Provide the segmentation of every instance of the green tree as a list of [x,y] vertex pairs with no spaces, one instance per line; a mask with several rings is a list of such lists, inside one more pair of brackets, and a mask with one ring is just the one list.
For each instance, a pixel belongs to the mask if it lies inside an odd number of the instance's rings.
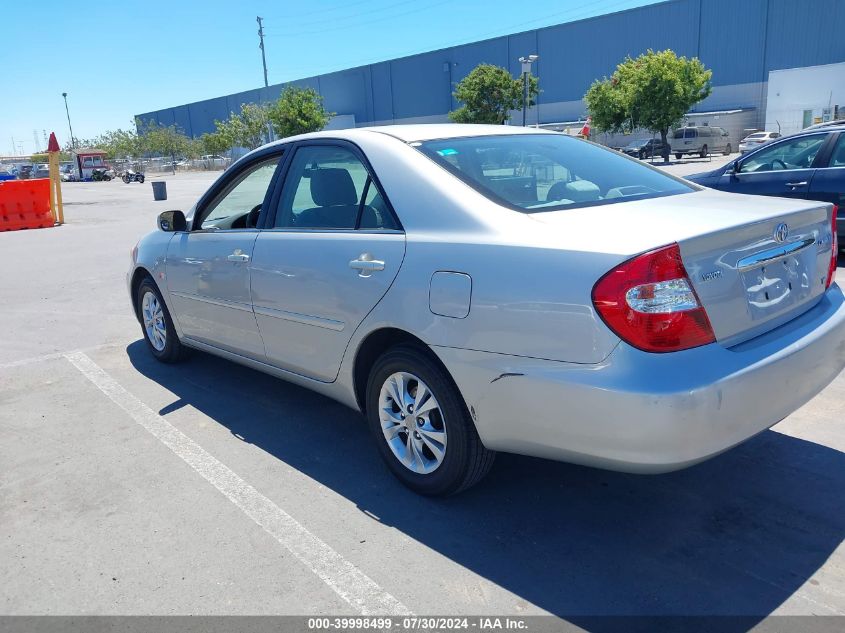
[[323,107],[323,97],[312,88],[301,88],[289,86],[284,89],[279,99],[268,107],[268,117],[275,133],[281,138],[322,130],[334,114]]
[[662,141],[666,144],[669,129],[681,123],[685,114],[695,105],[711,94],[712,73],[696,58],[679,57],[671,50],[656,52],[649,50],[635,59],[628,57],[619,64],[611,77],[595,81],[584,97],[594,125],[599,130],[616,132],[644,128],[660,134]]
[[127,158],[125,157],[137,158],[142,152],[140,139],[137,133],[131,130],[118,129],[107,131],[101,134],[92,141],[93,146],[107,152],[107,156],[111,158]]
[[[512,110],[522,110],[523,100],[523,78],[514,79],[505,68],[488,64],[480,64],[456,85],[454,96],[464,104],[456,110],[449,113],[450,118],[457,123],[472,123],[503,124],[509,117]],[[531,76],[529,82],[529,105],[533,105],[539,92],[537,77]]]
[[[174,163],[177,156],[188,156],[192,143],[190,138],[186,136],[178,126],[174,124],[167,126],[151,121],[141,126],[139,135],[140,153],[146,153],[158,156],[169,156]],[[172,170],[175,174],[175,164]]]
[[223,122],[215,121],[218,133],[231,142],[230,147],[239,146],[252,150],[264,144],[269,125],[268,110],[266,106],[255,104],[242,104],[240,113],[231,113],[229,119]]
[[206,155],[223,154],[232,148],[233,144],[229,136],[223,133],[218,130],[212,133],[203,133],[197,141],[201,150],[201,154]]

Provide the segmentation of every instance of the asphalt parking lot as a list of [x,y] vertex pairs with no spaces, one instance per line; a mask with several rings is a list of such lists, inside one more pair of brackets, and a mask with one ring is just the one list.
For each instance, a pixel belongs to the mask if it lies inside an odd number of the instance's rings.
[[[150,183],[66,183],[65,227],[0,234],[5,261],[0,281],[0,614],[345,614],[375,612],[431,614],[559,615],[577,625],[590,615],[693,615],[845,614],[845,373],[801,410],[749,442],[705,464],[664,476],[633,476],[503,454],[478,487],[449,499],[426,499],[407,492],[383,467],[359,415],[332,401],[252,370],[199,353],[175,367],[158,364],[147,352],[131,310],[124,281],[131,248],[163,209],[188,208],[216,174],[192,173],[166,177],[169,201],[153,203]],[[687,158],[667,168],[681,175],[716,167],[723,157],[710,162]]]

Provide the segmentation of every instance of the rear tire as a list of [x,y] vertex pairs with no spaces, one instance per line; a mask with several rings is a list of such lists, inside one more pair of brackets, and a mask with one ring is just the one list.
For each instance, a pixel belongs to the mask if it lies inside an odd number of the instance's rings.
[[472,486],[482,479],[491,468],[496,454],[483,446],[460,392],[448,374],[423,348],[411,345],[400,345],[389,350],[376,361],[371,370],[366,393],[367,422],[381,456],[392,473],[406,486],[421,495],[442,496],[456,493]]
[[174,363],[183,359],[186,354],[186,349],[181,343],[176,333],[172,318],[158,288],[151,278],[147,277],[141,282],[138,291],[136,304],[144,338],[151,353],[157,360],[167,363]]
[[681,160],[683,156],[683,154],[679,153],[675,153],[675,157],[677,160]]

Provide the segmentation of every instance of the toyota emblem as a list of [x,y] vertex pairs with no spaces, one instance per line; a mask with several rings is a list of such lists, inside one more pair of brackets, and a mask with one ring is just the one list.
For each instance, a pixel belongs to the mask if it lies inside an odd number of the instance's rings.
[[788,237],[789,231],[788,227],[786,223],[781,223],[776,226],[774,233],[774,239],[778,242],[785,242]]

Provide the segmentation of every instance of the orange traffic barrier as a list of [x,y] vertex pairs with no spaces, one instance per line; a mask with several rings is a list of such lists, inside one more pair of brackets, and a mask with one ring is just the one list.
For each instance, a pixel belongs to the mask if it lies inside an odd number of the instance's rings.
[[54,225],[54,221],[50,206],[50,179],[33,179],[27,180],[4,181],[0,182],[0,231],[50,227]]

